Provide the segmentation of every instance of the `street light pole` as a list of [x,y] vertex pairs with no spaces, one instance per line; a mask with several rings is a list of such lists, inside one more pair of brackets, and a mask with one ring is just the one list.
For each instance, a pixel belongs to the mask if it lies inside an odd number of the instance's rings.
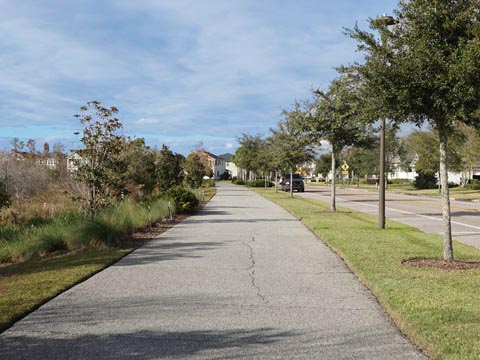
[[[385,174],[385,160],[386,156],[385,152],[385,135],[386,121],[385,116],[382,116],[381,121],[380,144],[380,159],[379,198],[379,228],[384,230],[385,226],[385,190],[386,186],[385,181],[386,181]],[[385,15],[376,18],[377,22],[380,26],[381,31],[382,45],[385,46],[385,30],[388,26],[396,24],[393,17]]]

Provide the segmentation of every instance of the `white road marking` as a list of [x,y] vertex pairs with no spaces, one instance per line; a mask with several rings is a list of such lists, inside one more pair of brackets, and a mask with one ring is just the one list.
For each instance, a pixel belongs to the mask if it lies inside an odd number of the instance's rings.
[[[426,215],[419,214],[401,210],[389,208],[386,207],[386,210],[393,211],[401,213],[415,216],[430,219],[432,220],[443,221],[443,218],[434,217]],[[460,222],[455,221],[451,221],[451,224],[455,224],[457,225],[475,229],[480,230],[480,227],[462,223]],[[359,202],[357,202],[346,200],[339,198],[337,199],[341,201],[348,203],[359,204]],[[368,206],[378,208],[378,204],[376,205],[361,203],[363,207],[364,206]],[[321,195],[324,196],[326,195]]]

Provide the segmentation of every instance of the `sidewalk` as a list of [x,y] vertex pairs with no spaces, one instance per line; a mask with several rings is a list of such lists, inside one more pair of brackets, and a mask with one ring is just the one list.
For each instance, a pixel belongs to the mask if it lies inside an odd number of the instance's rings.
[[217,194],[204,209],[112,266],[46,304],[0,335],[1,359],[214,359],[423,359],[422,355],[399,332],[377,303],[372,295],[331,251],[297,220],[283,209],[245,188],[220,183]]

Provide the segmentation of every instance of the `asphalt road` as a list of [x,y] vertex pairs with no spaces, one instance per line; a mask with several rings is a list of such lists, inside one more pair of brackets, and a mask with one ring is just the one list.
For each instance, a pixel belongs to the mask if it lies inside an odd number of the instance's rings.
[[[412,196],[386,192],[386,215],[388,227],[388,219],[416,227],[425,232],[436,234],[443,236],[442,199],[423,196]],[[455,240],[480,248],[480,203],[451,200],[452,235]],[[354,188],[344,188],[338,186],[336,200],[337,205],[378,216],[378,193]],[[330,202],[331,196],[330,186],[308,186],[302,196]]]
[[378,304],[373,296],[346,267],[342,261],[297,220],[286,211],[243,187],[221,184],[215,197],[204,209],[114,265],[52,300],[0,335],[0,358],[5,359],[387,359],[423,359],[423,355],[400,333]]

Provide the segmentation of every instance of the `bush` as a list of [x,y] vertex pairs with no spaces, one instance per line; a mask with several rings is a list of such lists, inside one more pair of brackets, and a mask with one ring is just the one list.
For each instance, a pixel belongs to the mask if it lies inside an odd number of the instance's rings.
[[221,175],[220,179],[223,180],[231,180],[231,176],[229,172],[227,170]]
[[416,177],[413,183],[413,186],[417,189],[435,189],[437,186],[437,180],[435,174],[431,173],[419,173]]
[[232,180],[232,183],[236,185],[246,185],[246,184],[243,180],[239,179],[235,178],[237,179]]
[[312,178],[311,177],[310,182],[316,182],[318,181],[314,178]]
[[203,179],[202,182],[202,186],[205,187],[215,187],[215,180],[213,179]]
[[468,183],[464,185],[464,188],[470,190],[480,190],[480,180],[474,179],[470,179]]
[[165,193],[166,197],[174,202],[176,209],[178,213],[184,213],[192,211],[195,207],[199,205],[199,201],[193,193],[186,189],[179,186],[177,186],[170,189]]
[[[265,187],[265,179],[257,179],[257,180],[249,182],[247,182],[247,186],[251,187],[260,188]],[[267,187],[272,187],[274,184],[272,182],[268,181],[267,182]]]
[[408,179],[396,178],[394,179],[389,179],[388,182],[390,184],[407,185],[412,183],[412,181]]

